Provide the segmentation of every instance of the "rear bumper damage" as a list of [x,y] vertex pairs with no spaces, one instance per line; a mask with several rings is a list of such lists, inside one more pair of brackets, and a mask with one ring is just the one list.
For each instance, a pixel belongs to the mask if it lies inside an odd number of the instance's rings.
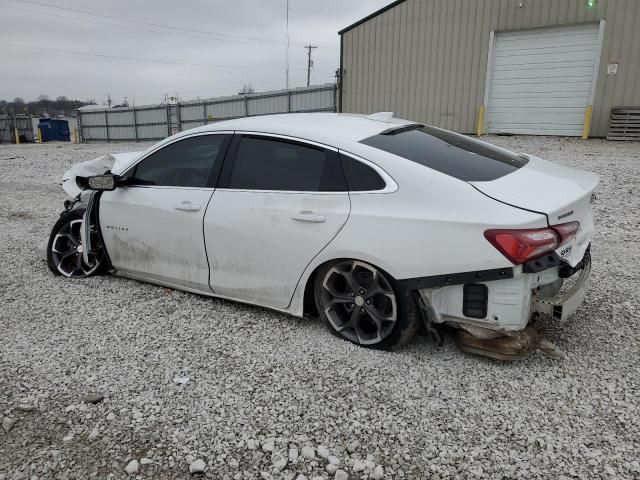
[[447,324],[459,330],[457,338],[458,345],[462,350],[499,359],[522,359],[537,349],[551,355],[560,355],[559,350],[544,338],[544,334],[530,325],[531,318],[546,314],[556,321],[564,321],[577,310],[584,301],[591,271],[591,256],[588,248],[582,260],[573,268],[564,263],[533,273],[525,273],[523,267],[514,267],[512,277],[488,281],[418,289],[421,300],[430,307],[423,310],[426,322],[433,324]]

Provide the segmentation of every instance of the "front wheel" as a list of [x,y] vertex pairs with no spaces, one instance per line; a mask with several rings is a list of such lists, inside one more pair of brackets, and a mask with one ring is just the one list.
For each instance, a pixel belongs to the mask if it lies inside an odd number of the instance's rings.
[[339,337],[368,348],[393,349],[409,341],[416,333],[420,326],[420,317],[414,298],[390,276],[373,265],[357,260],[345,260],[322,267],[315,276],[314,293],[315,301],[319,313],[332,333]]
[[97,233],[92,232],[92,244],[98,247],[89,256],[89,263],[85,262],[83,258],[83,248],[81,236],[82,221],[85,209],[79,208],[62,213],[51,232],[47,248],[47,261],[49,269],[56,275],[61,275],[71,278],[85,278],[102,272],[105,262],[104,250],[100,244]]

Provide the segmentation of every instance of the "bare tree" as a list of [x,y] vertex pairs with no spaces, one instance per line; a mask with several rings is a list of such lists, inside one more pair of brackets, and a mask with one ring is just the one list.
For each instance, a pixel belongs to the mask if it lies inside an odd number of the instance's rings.
[[244,84],[242,88],[239,92],[240,95],[244,95],[251,94],[255,93],[255,90],[251,82],[247,84]]

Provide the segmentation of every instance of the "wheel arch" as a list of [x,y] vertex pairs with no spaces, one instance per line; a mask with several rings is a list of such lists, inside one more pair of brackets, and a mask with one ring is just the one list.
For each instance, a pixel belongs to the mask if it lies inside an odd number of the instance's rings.
[[[368,263],[397,282],[397,278],[385,268],[379,265],[385,263],[373,260],[367,256],[345,255],[341,255],[320,261],[309,267],[307,271],[311,272],[299,282],[304,285],[303,288],[299,288],[302,297],[300,302],[301,310],[299,310],[299,315],[305,317],[316,317],[319,313],[317,310],[314,298],[314,284],[318,272],[325,266],[347,260],[353,260]],[[292,313],[296,314],[295,309],[295,293],[291,307]]]

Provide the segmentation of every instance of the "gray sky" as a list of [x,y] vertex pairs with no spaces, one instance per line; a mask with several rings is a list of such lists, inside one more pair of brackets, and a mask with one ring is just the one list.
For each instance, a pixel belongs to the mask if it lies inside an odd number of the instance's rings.
[[[245,83],[252,83],[257,92],[285,88],[285,24],[286,0],[189,0],[181,2],[160,0],[0,0],[0,99],[10,100],[19,96],[31,101],[41,94],[83,99],[92,98],[102,104],[109,93],[117,104],[125,97],[139,105],[160,102],[166,93],[178,93],[182,100],[236,94]],[[332,82],[339,63],[339,43],[338,30],[388,4],[392,0],[290,0],[290,86],[306,85],[306,50],[302,47],[310,42],[320,48],[313,51],[312,85]],[[62,51],[105,55],[100,57]],[[120,20],[133,19],[144,24]],[[111,57],[133,57],[133,60]],[[79,11],[87,11],[97,15],[90,15]],[[17,45],[41,48],[24,48]]]

